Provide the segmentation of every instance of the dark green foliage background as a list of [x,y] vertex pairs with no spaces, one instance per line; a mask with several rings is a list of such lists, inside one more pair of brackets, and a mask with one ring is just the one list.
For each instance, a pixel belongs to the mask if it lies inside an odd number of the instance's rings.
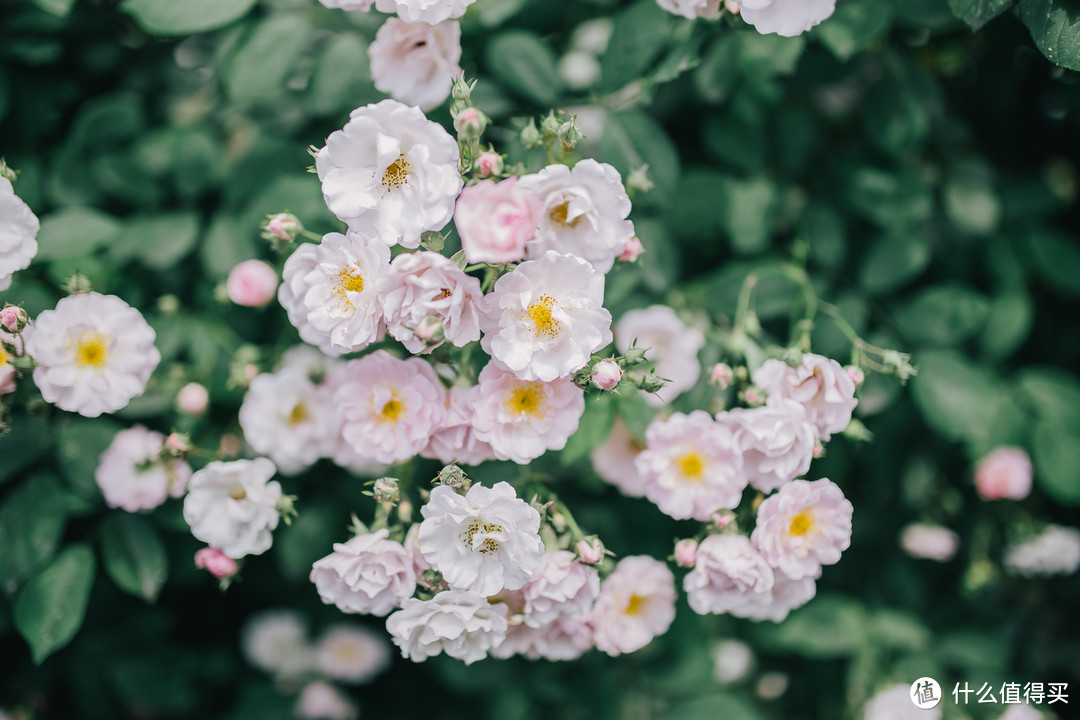
[[[614,659],[594,653],[573,664],[486,661],[468,668],[442,657],[419,666],[397,659],[391,672],[354,692],[365,717],[528,718],[859,718],[863,701],[881,686],[931,674],[949,691],[955,682],[1080,682],[1079,578],[1023,581],[1001,573],[1001,547],[1044,521],[1079,525],[1080,485],[1080,253],[1076,163],[1080,155],[1080,90],[1077,73],[1046,60],[1077,68],[1080,7],[1062,0],[840,0],[835,17],[799,39],[760,36],[739,21],[693,24],[661,11],[654,2],[480,0],[463,23],[463,68],[480,81],[476,103],[504,129],[554,106],[604,105],[610,112],[582,150],[627,172],[647,162],[656,188],[635,198],[634,218],[648,254],[609,275],[608,302],[614,313],[660,301],[706,313],[719,328],[728,325],[745,274],[790,257],[804,258],[816,288],[871,342],[912,352],[921,373],[907,386],[876,375],[862,389],[861,417],[875,437],[869,444],[838,437],[810,474],[837,480],[856,507],[851,550],[821,578],[818,598],[779,627],[694,615],[684,604],[671,631],[641,653]],[[38,261],[2,296],[35,314],[54,305],[64,279],[77,270],[142,310],[156,329],[163,360],[146,395],[112,419],[88,420],[32,405],[0,444],[0,706],[35,710],[39,718],[289,718],[293,703],[238,655],[238,629],[252,612],[284,605],[303,610],[317,629],[344,618],[321,603],[306,578],[311,562],[345,537],[349,511],[371,514],[360,482],[325,463],[284,485],[300,497],[298,522],[278,533],[273,550],[248,562],[241,582],[222,595],[190,559],[196,549],[175,502],[139,518],[105,508],[92,478],[98,455],[122,423],[188,431],[205,448],[233,430],[242,391],[227,386],[231,359],[244,342],[262,346],[264,364],[298,339],[278,306],[256,311],[224,304],[213,291],[236,261],[271,254],[256,230],[264,214],[288,208],[316,232],[334,230],[304,149],[343,124],[350,109],[382,97],[371,85],[365,50],[382,17],[328,11],[313,0],[2,0],[0,9],[0,151],[21,174],[16,190],[43,220]],[[611,413],[595,407],[577,451],[544,457],[529,469],[548,478],[586,526],[619,554],[668,555],[672,539],[694,531],[602,484],[582,456],[603,437]],[[1034,457],[1037,489],[1023,502],[981,502],[971,486],[973,463],[1001,443],[1023,445]],[[788,672],[791,688],[777,701],[758,701],[748,684],[725,689],[712,682],[711,645],[724,636],[745,639],[759,651],[759,670]],[[552,70],[578,23],[613,15],[616,27],[594,91],[570,93]],[[958,558],[942,565],[909,559],[898,547],[898,531],[915,519],[944,523],[964,539]],[[793,288],[765,280],[756,304],[766,330],[783,337]],[[207,384],[214,400],[209,418],[193,423],[171,409],[175,391],[189,379]],[[813,349],[847,362],[850,345],[827,318],[819,320]],[[503,153],[535,164],[507,129],[488,135]],[[69,627],[42,628],[34,610],[51,601]],[[400,469],[403,479],[422,485],[436,470],[424,462]],[[517,475],[517,467],[494,464],[475,473],[484,482]],[[687,409],[715,399],[704,383],[679,401]],[[41,628],[33,653],[15,626]],[[967,706],[968,716],[997,717],[998,707]]]

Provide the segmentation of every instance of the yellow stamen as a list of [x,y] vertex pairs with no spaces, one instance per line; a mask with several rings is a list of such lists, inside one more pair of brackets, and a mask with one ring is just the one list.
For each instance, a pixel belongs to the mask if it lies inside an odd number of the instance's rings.
[[555,224],[573,228],[577,226],[583,216],[580,215],[568,221],[569,207],[569,201],[564,202],[549,209],[548,216],[551,222]]
[[99,331],[89,330],[84,332],[74,344],[74,355],[75,363],[81,367],[100,367],[104,364],[107,353],[107,340]]
[[237,488],[230,493],[229,497],[234,500],[239,501],[246,499],[247,496],[245,490],[242,488]]
[[395,396],[385,403],[380,413],[381,418],[385,420],[396,421],[404,410],[404,405]]
[[561,331],[561,322],[552,315],[553,308],[557,303],[553,298],[547,295],[542,295],[531,302],[521,316],[522,320],[528,319],[532,323],[534,335],[538,338],[542,335],[552,338],[557,337]]
[[381,184],[389,190],[398,188],[407,183],[411,166],[403,153],[384,171]]
[[0,345],[0,366],[6,365],[9,361],[10,357],[9,353]]
[[505,403],[505,410],[512,415],[524,415],[539,419],[543,418],[544,404],[543,384],[539,382],[525,382],[517,385]]
[[350,297],[348,293],[358,293],[363,292],[365,285],[364,279],[358,268],[353,268],[346,266],[339,271],[333,292],[338,298],[337,306],[344,312],[351,312],[355,309]]
[[297,403],[293,408],[289,415],[288,422],[292,425],[296,425],[307,421],[310,417],[306,407],[303,403]]
[[695,451],[690,451],[680,457],[675,461],[680,473],[686,481],[701,482],[704,478],[706,463],[700,454]]
[[[478,521],[473,521],[459,538],[469,550],[473,550],[475,536],[478,532],[489,533],[487,534],[503,532],[504,528],[500,525],[491,523],[481,523]],[[485,539],[480,543],[479,552],[485,554],[492,554],[498,551],[499,545],[497,541],[490,537]]]
[[812,532],[814,526],[812,513],[810,509],[806,509],[792,517],[789,528],[789,534],[793,536],[803,537]]
[[646,599],[640,595],[634,594],[630,597],[624,612],[625,614],[631,616],[638,616],[643,613],[646,606]]

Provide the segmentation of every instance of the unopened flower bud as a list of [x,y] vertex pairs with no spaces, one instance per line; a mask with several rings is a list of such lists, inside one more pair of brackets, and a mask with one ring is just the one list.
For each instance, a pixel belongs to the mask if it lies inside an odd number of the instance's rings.
[[230,271],[227,281],[227,288],[229,299],[236,304],[251,307],[261,307],[272,301],[276,296],[279,281],[277,273],[270,265],[260,260],[252,260],[241,262]]
[[522,130],[520,134],[520,138],[524,146],[530,149],[537,146],[541,143],[542,139],[541,133],[536,126],[534,120],[530,119],[528,124]]
[[734,370],[728,365],[724,363],[718,363],[711,370],[709,383],[721,390],[728,388],[734,382],[735,376]]
[[655,185],[648,176],[649,164],[644,164],[629,173],[626,184],[629,192],[649,192]]
[[553,110],[541,121],[540,128],[540,132],[545,139],[555,139],[558,135],[561,124]]
[[451,92],[453,100],[461,103],[465,103],[470,99],[472,90],[475,84],[475,80],[471,83],[467,82],[462,75],[453,79]]
[[176,408],[181,412],[193,416],[201,416],[206,410],[208,405],[209,397],[207,389],[199,383],[191,382],[181,388],[177,395],[176,402]]
[[442,320],[436,316],[425,316],[416,326],[415,333],[418,339],[431,346],[441,344],[445,338],[445,329]]
[[207,547],[196,552],[194,561],[197,568],[208,570],[215,578],[222,579],[231,577],[237,573],[238,567],[236,560],[229,557],[219,548]]
[[725,6],[729,13],[733,15],[739,14],[740,10],[740,6],[738,0],[725,0],[724,2]]
[[605,553],[605,549],[603,544],[596,536],[589,538],[584,538],[578,541],[576,545],[577,554],[582,562],[588,564],[597,564],[602,561]]
[[84,294],[92,291],[92,285],[89,279],[81,273],[75,271],[65,282],[63,288],[69,295]]
[[292,243],[303,230],[303,226],[296,216],[289,213],[279,213],[274,215],[268,215],[266,220],[262,226],[264,231],[262,237],[268,240],[278,240]]
[[11,168],[0,158],[0,176],[8,180],[13,186],[16,182],[17,178],[17,172]]
[[488,121],[487,117],[475,107],[467,107],[454,118],[454,125],[455,129],[462,137],[471,138],[477,138],[481,136],[486,128]]
[[384,503],[397,503],[400,499],[400,492],[397,478],[383,477],[374,481],[373,493],[376,501]]
[[818,459],[825,455],[825,449],[823,444],[819,440],[815,440],[812,451],[813,458]]
[[218,452],[221,457],[226,458],[232,458],[239,455],[241,448],[240,441],[235,435],[229,434],[224,434],[219,443],[219,448]]
[[558,128],[557,135],[565,151],[569,152],[574,149],[578,142],[580,142],[585,136],[578,125],[575,118],[571,117],[569,121],[564,123]]
[[845,366],[845,370],[857,388],[861,386],[865,380],[865,372],[858,366],[854,365]]
[[12,334],[16,334],[22,331],[28,322],[28,316],[22,308],[12,305],[8,305],[0,311],[0,323],[6,331]]
[[501,176],[504,168],[504,161],[501,155],[492,151],[485,151],[476,159],[474,167],[476,172],[485,177]]
[[718,511],[713,513],[710,520],[713,527],[717,529],[723,529],[732,524],[735,519],[735,515],[729,511]]
[[173,432],[165,439],[163,453],[170,457],[184,457],[194,449],[188,436],[184,434]]
[[674,553],[675,561],[678,566],[685,568],[693,568],[696,562],[696,555],[698,547],[698,541],[691,539],[684,539],[676,542]]
[[755,387],[749,387],[744,393],[744,399],[747,405],[751,407],[757,407],[763,405],[766,401],[766,394],[762,389]]
[[655,372],[650,372],[641,379],[640,384],[641,389],[650,393],[655,393],[662,389],[665,384],[664,380],[655,374]]
[[606,391],[613,390],[619,383],[622,377],[622,370],[617,362],[611,359],[607,359],[599,361],[595,364],[592,375],[592,382],[600,389]]
[[455,464],[451,464],[444,467],[439,473],[435,482],[456,489],[466,489],[470,482],[469,478],[461,468]]
[[628,240],[618,259],[623,262],[633,262],[637,260],[644,251],[644,249],[640,239],[635,236]]

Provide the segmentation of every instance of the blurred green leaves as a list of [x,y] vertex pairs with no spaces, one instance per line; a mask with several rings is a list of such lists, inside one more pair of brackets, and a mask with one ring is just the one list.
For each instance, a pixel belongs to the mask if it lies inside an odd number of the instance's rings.
[[23,588],[14,607],[15,625],[31,647],[35,663],[39,664],[52,653],[68,644],[81,627],[94,577],[96,566],[92,551],[84,544],[72,544],[67,547],[51,564]]
[[154,35],[177,36],[204,32],[222,27],[236,21],[248,13],[255,4],[255,0],[185,0],[179,3],[172,0],[123,0],[122,6],[146,32]]
[[155,602],[168,574],[168,565],[164,543],[156,530],[145,520],[137,515],[126,513],[115,513],[107,517],[101,528],[101,550],[105,570],[117,585],[124,591],[141,598],[151,603]]

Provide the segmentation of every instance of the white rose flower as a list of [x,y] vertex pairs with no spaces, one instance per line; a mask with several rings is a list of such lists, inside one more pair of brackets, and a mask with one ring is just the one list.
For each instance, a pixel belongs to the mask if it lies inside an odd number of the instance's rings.
[[474,409],[473,424],[476,437],[481,441],[489,443],[496,458],[526,464],[550,450],[562,450],[568,439],[577,429],[584,410],[584,392],[567,377],[552,382],[522,381],[510,372],[499,368],[494,362],[489,362],[480,373],[477,386],[471,390],[468,400]]
[[538,173],[521,177],[517,187],[539,198],[543,207],[540,225],[533,239],[526,244],[526,257],[532,259],[542,257],[549,251],[577,256],[591,263],[599,273],[607,273],[634,234],[634,225],[628,220],[631,204],[618,171],[610,165],[584,158],[571,169],[562,164],[549,165]]
[[636,458],[645,447],[630,431],[622,420],[617,416],[607,439],[591,453],[590,458],[595,472],[605,481],[615,486],[625,495],[632,497],[643,497],[645,493],[644,488],[644,480],[637,471]]
[[656,0],[660,7],[672,13],[689,19],[702,18],[713,20],[720,18],[720,7],[724,0]]
[[447,413],[443,424],[432,434],[428,446],[419,454],[426,458],[439,459],[444,465],[454,463],[473,466],[496,458],[489,443],[479,439],[473,425],[474,409],[468,400],[472,392],[472,387],[453,386],[447,394]]
[[589,617],[589,622],[593,629],[596,647],[607,654],[613,656],[636,651],[648,644],[653,638],[666,632],[674,618],[676,594],[673,575],[665,564],[647,556],[630,556],[620,560],[615,569],[602,583],[599,596]]
[[36,238],[39,228],[39,220],[26,204],[15,193],[11,182],[6,178],[0,176],[0,290],[6,290],[10,285],[12,275],[17,271],[27,268],[37,253],[38,247]]
[[278,300],[287,313],[289,321],[297,330],[302,340],[318,347],[327,355],[336,356],[344,353],[339,349],[335,349],[331,343],[329,335],[316,329],[309,321],[307,308],[303,300],[309,288],[306,281],[307,276],[317,269],[319,262],[317,258],[317,246],[310,243],[301,243],[285,262],[283,269],[283,277],[278,289]]
[[277,526],[279,519],[278,502],[282,495],[279,483],[269,479],[277,472],[274,464],[264,457],[253,460],[240,460],[229,462],[213,461],[192,476],[184,503],[183,516],[196,538],[220,550],[233,559],[264,553],[272,544],[272,532]]
[[297,678],[307,672],[311,664],[311,649],[307,636],[307,624],[301,616],[290,610],[281,609],[265,611],[248,617],[241,631],[241,649],[248,662],[256,668],[282,678]]
[[323,632],[314,649],[314,664],[317,670],[328,678],[348,683],[360,684],[369,682],[389,667],[391,659],[389,646],[384,637],[365,626],[352,624],[337,624],[329,627]]
[[748,602],[730,611],[733,616],[756,621],[767,620],[778,623],[783,621],[792,610],[804,605],[816,596],[816,581],[811,576],[793,580],[780,572],[775,572],[775,580],[771,593],[750,598]]
[[664,385],[658,393],[645,395],[648,402],[656,407],[671,403],[682,393],[695,385],[702,371],[698,356],[705,343],[705,338],[700,331],[684,324],[672,308],[660,304],[644,309],[632,310],[624,314],[615,325],[614,334],[616,346],[624,354],[636,339],[638,348],[649,348],[646,358],[654,362],[656,375],[671,381]]
[[751,485],[767,494],[808,471],[813,457],[816,434],[815,427],[807,422],[803,406],[794,401],[776,398],[766,406],[750,409],[736,408],[718,415],[716,419],[734,430],[736,444],[742,455],[743,469]]
[[319,0],[325,7],[335,9],[342,9],[348,11],[356,11],[365,12],[369,11],[376,0]]
[[939,562],[946,562],[954,556],[958,548],[959,538],[956,533],[944,527],[932,524],[914,523],[906,526],[901,533],[900,542],[903,549],[914,558],[930,559]]
[[826,441],[831,438],[831,434],[843,431],[849,423],[854,409],[858,402],[854,397],[855,385],[848,373],[834,360],[818,355],[806,353],[797,367],[793,368],[778,359],[767,359],[752,375],[753,382],[767,392],[770,402],[780,398],[796,401],[804,407],[808,421],[816,427],[819,439]]
[[402,609],[389,616],[386,625],[394,643],[401,648],[403,657],[419,662],[443,652],[468,664],[484,658],[492,648],[502,643],[506,635],[508,625],[505,615],[506,605],[490,605],[484,596],[474,592],[445,590],[430,600],[408,599]]
[[820,577],[823,565],[835,564],[850,544],[853,508],[840,489],[828,479],[823,478],[815,481],[795,480],[782,486],[778,492],[766,498],[758,508],[756,526],[750,538],[771,566],[792,579]]
[[263,373],[253,378],[239,412],[239,421],[247,442],[255,453],[270,458],[283,474],[292,475],[300,472],[315,463],[319,458],[331,455],[336,447],[339,430],[337,411],[330,392],[325,388],[316,386],[302,370],[285,368],[274,373]]
[[395,13],[404,21],[410,23],[421,22],[435,25],[449,19],[461,17],[475,0],[376,0],[376,9],[385,13]]
[[1025,542],[1005,548],[1004,561],[1005,569],[1011,574],[1026,577],[1032,577],[1074,574],[1080,566],[1080,531],[1075,528],[1049,524],[1041,534]]
[[809,30],[831,16],[835,10],[835,0],[739,0],[741,16],[761,34],[776,34],[787,37],[797,36]]
[[585,617],[562,617],[540,628],[533,628],[523,623],[510,626],[504,641],[490,652],[493,656],[504,659],[516,655],[521,655],[532,660],[543,659],[554,661],[567,661],[577,659],[593,647],[593,632]]
[[425,111],[439,106],[450,94],[452,80],[463,72],[458,64],[461,58],[460,23],[450,20],[433,25],[424,22],[410,23],[390,17],[380,28],[368,49],[372,79],[377,89],[408,105],[414,105]]
[[53,310],[44,311],[22,332],[26,351],[38,364],[32,376],[44,400],[62,409],[93,417],[123,408],[135,397],[143,393],[150,376],[160,361],[160,354],[154,345],[155,333],[139,312],[117,297],[92,292],[62,298]]
[[301,691],[294,712],[295,716],[301,720],[355,720],[360,715],[356,704],[343,692],[335,686],[323,681],[313,681],[306,684]]
[[399,543],[388,539],[389,531],[384,528],[373,533],[357,536],[343,544],[334,544],[333,553],[314,563],[310,577],[324,603],[336,605],[342,612],[369,614],[384,616],[396,608],[413,595],[417,583],[411,554]]
[[593,353],[611,342],[611,315],[603,306],[604,276],[580,258],[548,251],[541,259],[524,262],[496,282],[493,292],[485,298],[482,346],[500,366],[511,371],[522,380],[539,380],[547,382],[568,376],[587,365]]
[[941,720],[942,714],[941,705],[926,709],[921,709],[912,702],[910,685],[893,685],[879,692],[868,701],[864,711],[863,720]]
[[516,496],[514,489],[506,482],[501,482],[490,488],[474,484],[463,497],[447,486],[438,486],[432,490],[429,502],[421,508],[422,521],[417,540],[424,557],[442,576],[451,589],[477,592],[486,597],[494,595],[504,588],[514,590],[522,588],[529,579],[540,562],[543,552],[543,543],[539,536],[540,516],[536,509]]
[[192,472],[190,466],[182,460],[167,461],[158,458],[164,447],[165,436],[141,426],[136,426],[117,433],[101,457],[95,473],[95,479],[109,507],[118,507],[130,512],[149,510],[159,506],[169,497],[180,497],[184,492]]
[[733,684],[745,678],[753,668],[755,663],[755,656],[751,647],[742,641],[736,640],[724,640],[717,643],[713,648],[712,655],[714,666],[713,676],[716,682],[725,685]]
[[457,142],[437,123],[427,120],[421,110],[391,99],[355,109],[344,128],[331,134],[325,147],[317,153],[316,166],[327,205],[337,217],[349,224],[351,230],[373,235],[388,245],[400,244],[408,248],[418,247],[423,232],[439,230],[451,219],[463,182],[458,169],[459,155]]
[[545,552],[541,561],[522,590],[524,603],[524,624],[534,628],[544,628],[559,619],[583,616],[590,611],[599,592],[600,579],[597,568],[578,562],[575,554],[565,550]]
[[774,573],[765,560],[754,548],[749,539],[742,535],[711,535],[699,544],[694,569],[684,577],[684,587],[690,607],[698,614],[720,614],[730,612],[762,598],[770,599],[774,581]]
[[435,318],[440,321],[444,338],[459,348],[480,339],[480,310],[483,294],[479,280],[466,274],[447,258],[439,253],[422,251],[414,253],[404,253],[394,259],[380,286],[382,307],[388,332],[414,355],[429,352],[442,344],[431,339],[418,338],[417,329],[426,318]]

